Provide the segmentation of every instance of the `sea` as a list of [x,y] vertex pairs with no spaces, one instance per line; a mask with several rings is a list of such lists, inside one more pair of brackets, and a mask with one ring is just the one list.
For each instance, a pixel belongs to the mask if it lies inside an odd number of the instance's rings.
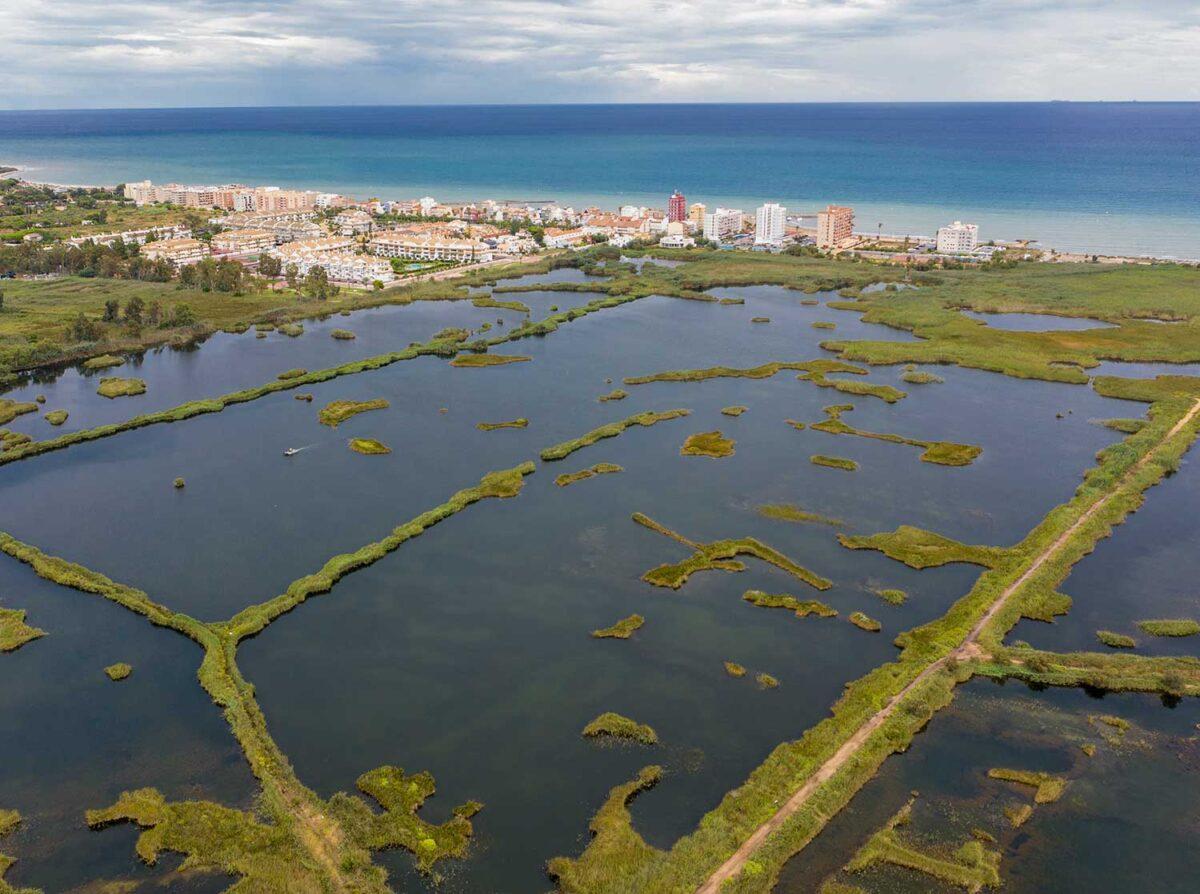
[[358,197],[541,201],[612,208],[625,203],[662,207],[676,188],[692,202],[746,209],[771,201],[783,203],[791,214],[810,215],[830,203],[853,205],[858,231],[926,235],[956,219],[979,224],[982,239],[1032,239],[1059,250],[1200,259],[1200,103],[1052,103],[784,104],[667,104],[226,108],[0,111],[0,165],[17,165],[26,179],[53,183],[110,185],[133,180],[211,184],[236,182],[337,191]]

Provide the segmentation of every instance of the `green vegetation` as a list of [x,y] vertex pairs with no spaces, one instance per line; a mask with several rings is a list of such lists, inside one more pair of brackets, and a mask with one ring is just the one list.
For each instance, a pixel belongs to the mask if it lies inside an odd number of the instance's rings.
[[1032,816],[1033,810],[1033,804],[1025,804],[1006,806],[1003,810],[1003,812],[1013,828],[1018,828],[1024,824]]
[[654,729],[648,725],[639,723],[629,718],[614,712],[604,712],[587,724],[582,731],[582,736],[590,738],[610,738],[627,740],[649,745],[658,744],[658,736]]
[[968,465],[982,453],[982,448],[976,446],[940,441],[930,441],[909,438],[895,434],[871,432],[855,428],[846,423],[842,418],[844,413],[854,410],[853,404],[843,404],[824,407],[826,419],[816,423],[812,423],[809,428],[831,434],[844,434],[922,448],[921,461],[943,465],[954,466]]
[[688,436],[680,450],[680,454],[686,456],[704,456],[714,458],[719,458],[733,455],[735,441],[725,437],[720,430],[716,431],[698,433]]
[[276,379],[283,381],[299,378],[307,375],[308,371],[301,368],[295,368],[283,372],[277,375]]
[[176,477],[173,482],[173,487],[176,489],[183,489],[186,485],[185,479],[181,477]]
[[529,423],[528,418],[520,417],[514,420],[494,423],[482,422],[476,424],[476,428],[482,431],[491,431],[501,429],[522,429],[527,427]]
[[678,589],[686,583],[691,574],[706,570],[742,571],[746,566],[735,558],[741,555],[750,555],[777,567],[818,590],[828,590],[833,583],[799,565],[781,553],[753,538],[723,540],[705,544],[691,541],[640,513],[633,513],[633,521],[689,547],[696,552],[683,562],[661,565],[645,573],[641,579],[652,585]]
[[934,373],[913,368],[907,368],[900,376],[901,380],[908,384],[933,384],[944,383],[944,378]]
[[[5,881],[4,876],[17,860],[0,853],[0,894],[42,894],[38,890],[27,888],[15,888]],[[11,833],[19,826],[21,819],[19,813],[14,810],[0,809],[0,840]]]
[[352,438],[348,443],[349,448],[355,452],[366,455],[383,455],[392,453],[392,449],[379,440],[368,438]]
[[1112,648],[1135,648],[1137,644],[1136,640],[1130,636],[1106,630],[1097,630],[1096,635],[1097,639],[1103,644]]
[[109,679],[115,682],[121,681],[127,679],[132,673],[133,669],[129,664],[118,662],[103,669]]
[[662,779],[663,769],[659,765],[642,768],[633,780],[612,788],[605,802],[588,826],[594,837],[586,848],[591,857],[588,861],[558,857],[549,861],[547,871],[557,882],[559,889],[566,894],[589,894],[605,890],[613,876],[636,877],[647,871],[660,853],[649,846],[633,828],[628,804],[638,794],[652,787]]
[[634,614],[619,620],[610,627],[593,630],[591,636],[595,638],[607,638],[628,639],[632,633],[643,626],[645,620],[640,614]]
[[649,426],[665,421],[690,415],[691,409],[673,409],[661,412],[646,411],[608,424],[595,429],[578,438],[542,450],[540,456],[543,461],[553,461],[560,460],[578,450],[596,443],[600,440],[618,436],[631,426]]
[[1034,802],[1038,804],[1051,803],[1058,800],[1064,792],[1067,785],[1066,779],[1041,771],[1032,771],[1003,768],[993,768],[988,770],[988,778],[1012,782],[1035,788]]
[[97,392],[101,396],[112,399],[119,397],[140,395],[146,392],[146,386],[143,380],[135,378],[108,377],[101,379]]
[[847,471],[857,471],[859,467],[858,463],[847,458],[818,454],[810,456],[810,460],[813,464],[826,467]]
[[897,830],[909,822],[912,805],[911,801],[882,828],[874,834],[845,867],[848,872],[859,872],[878,863],[885,863],[913,870],[974,893],[985,887],[998,887],[1002,883],[999,872],[1000,852],[986,848],[983,842],[976,839],[968,841],[952,853],[944,855],[920,850],[905,841]]
[[765,672],[761,672],[756,675],[756,681],[761,689],[771,689],[778,688],[779,682],[777,678]]
[[304,326],[299,323],[285,323],[276,328],[282,334],[292,338],[298,337],[304,333]]
[[838,526],[844,523],[839,520],[824,516],[817,513],[809,512],[794,504],[762,504],[757,509],[759,514],[772,519],[800,523],[811,523]]
[[612,390],[608,393],[597,398],[598,402],[606,402],[622,400],[628,397],[628,392],[620,388]]
[[754,323],[770,323],[771,321],[769,317],[762,316],[752,317],[751,322]]
[[954,563],[975,564],[990,568],[997,567],[1006,556],[1007,551],[1001,548],[985,546],[970,546],[926,530],[905,525],[898,528],[893,532],[864,536],[838,535],[839,542],[845,547],[851,549],[874,549],[917,570]]
[[47,412],[44,417],[47,422],[52,425],[57,426],[61,425],[66,422],[69,416],[68,411],[59,409]]
[[1145,426],[1146,420],[1138,418],[1113,418],[1109,419],[1100,420],[1100,424],[1109,429],[1126,434],[1132,434],[1138,432]]
[[399,526],[381,540],[330,560],[318,571],[292,583],[284,593],[264,603],[248,607],[227,621],[206,623],[171,610],[138,591],[0,533],[0,551],[29,565],[38,576],[109,600],[195,641],[205,651],[198,678],[224,715],[262,789],[254,815],[206,802],[168,803],[152,788],[125,794],[113,807],[88,814],[93,827],[129,820],[146,830],[137,842],[140,856],[151,862],[165,849],[184,854],[188,867],[242,876],[253,890],[348,891],[385,894],[387,873],[370,861],[369,851],[402,845],[413,852],[419,868],[427,869],[444,856],[463,856],[470,831],[469,817],[480,808],[474,801],[461,806],[442,827],[425,823],[413,814],[434,788],[428,773],[407,777],[400,769],[384,767],[360,777],[358,787],[385,808],[378,815],[358,799],[339,794],[325,802],[301,784],[269,733],[250,684],[242,677],[235,660],[236,646],[309,598],[329,591],[343,576],[370,565],[434,525],[478,501],[516,496],[535,465],[529,463],[483,476],[478,485],[459,491],[444,503]]
[[119,366],[126,362],[124,358],[106,354],[86,360],[82,365],[86,370],[98,370]]
[[876,593],[882,600],[891,605],[902,605],[907,601],[908,595],[904,590],[892,588],[877,590]]
[[881,631],[882,627],[881,623],[860,611],[855,611],[848,618],[849,622],[860,629],[870,632],[877,632]]
[[451,366],[462,368],[479,368],[505,365],[515,363],[532,361],[532,357],[515,355],[504,355],[485,353],[473,353],[471,354],[459,354],[450,361]]
[[330,336],[336,340],[352,340],[356,339],[356,334],[350,330],[339,328],[330,331]]
[[[12,652],[29,642],[45,635],[45,631],[26,625],[25,620],[26,614],[25,610],[0,608],[0,652]],[[2,884],[2,872],[0,872],[0,884]]]
[[721,413],[726,416],[737,417],[745,413],[749,408],[745,406],[735,405],[722,408]]
[[7,424],[20,415],[37,412],[39,406],[34,402],[19,402],[4,398],[0,398],[0,425]]
[[390,407],[390,403],[387,399],[379,398],[366,401],[340,400],[333,401],[319,411],[318,420],[321,424],[335,428],[348,419],[361,413]]
[[555,479],[555,484],[560,487],[564,487],[582,480],[604,474],[610,474],[624,471],[623,467],[610,463],[599,463],[574,473],[565,473],[558,475]]
[[730,661],[724,661],[723,665],[726,672],[730,677],[740,678],[745,676],[747,672],[746,668],[740,664]]
[[819,600],[800,600],[790,594],[770,594],[757,590],[750,590],[743,593],[742,599],[756,606],[771,608],[783,608],[791,611],[799,618],[804,618],[810,615],[825,618],[837,616],[837,611]]
[[832,330],[836,329],[836,325],[834,322],[826,321],[816,321],[811,324],[811,328],[823,330]]
[[772,362],[755,367],[741,369],[721,366],[702,369],[668,371],[644,376],[624,378],[623,383],[629,385],[639,385],[657,382],[697,382],[717,378],[738,378],[763,379],[772,377],[782,370],[792,370],[807,374],[848,373],[866,375],[867,371],[861,367],[838,361],[821,359],[809,361]]
[[1159,637],[1186,637],[1195,635],[1200,632],[1200,623],[1192,619],[1151,619],[1137,622],[1137,626],[1149,635]]
[[472,299],[473,306],[477,308],[483,308],[504,309],[518,312],[526,314],[530,314],[530,308],[522,302],[516,301],[501,301],[489,296],[483,296]]

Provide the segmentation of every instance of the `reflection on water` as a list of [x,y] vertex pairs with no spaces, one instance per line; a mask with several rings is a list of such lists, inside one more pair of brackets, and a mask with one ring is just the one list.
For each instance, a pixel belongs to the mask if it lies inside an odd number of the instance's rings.
[[963,315],[982,322],[993,328],[1011,331],[1029,331],[1033,332],[1052,331],[1072,331],[1107,328],[1114,328],[1114,324],[1093,319],[1042,314],[1013,312],[997,313],[985,313],[963,310]]
[[[1195,846],[1198,797],[1200,793],[1200,741],[1195,734],[1200,708],[1193,699],[1167,709],[1156,696],[1110,695],[1098,700],[1079,690],[1048,690],[1035,693],[1020,685],[976,681],[961,687],[952,706],[937,715],[906,753],[892,757],[843,812],[782,872],[777,894],[809,894],[847,862],[857,849],[909,799],[911,791],[920,793],[906,838],[957,845],[970,838],[974,827],[998,837],[1004,890],[1018,893],[1113,894],[1137,890],[1183,894],[1192,891],[1200,863],[1200,851]],[[1055,803],[1036,805],[1029,821],[1014,831],[1002,808],[1031,802],[1030,790],[986,778],[992,767],[1040,770],[1069,779],[1065,794]],[[876,868],[841,877],[873,894],[952,890],[919,873],[895,868]],[[1133,724],[1124,734],[1094,719],[1102,714],[1119,716]],[[1082,750],[1083,744],[1096,748],[1091,758]]]

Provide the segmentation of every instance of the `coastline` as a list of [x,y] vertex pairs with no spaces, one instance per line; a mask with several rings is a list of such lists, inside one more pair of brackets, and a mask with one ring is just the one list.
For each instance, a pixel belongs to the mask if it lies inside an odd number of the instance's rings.
[[[1119,259],[1130,262],[1172,262],[1193,265],[1200,264],[1200,239],[1196,242],[1195,254],[1189,256],[1156,249],[1085,247],[1058,242],[1038,234],[993,234],[987,238],[1006,243],[1028,241],[1043,251],[1053,251],[1070,260],[1084,260],[1094,255],[1101,259]],[[408,187],[348,186],[341,183],[319,183],[286,179],[277,184],[286,188],[319,190],[354,195],[399,198],[403,195],[434,194],[448,202],[482,201],[488,199],[500,201],[525,201],[497,198],[505,194],[503,188],[474,192],[455,185],[444,189],[434,185]],[[910,216],[926,219],[911,226],[895,225],[884,227],[888,233],[926,237],[937,228],[936,220],[948,220],[950,214],[962,219],[978,219],[1015,217],[1015,212],[971,210],[948,211],[934,206],[882,206],[851,202],[862,227],[866,221],[907,211]],[[614,195],[586,195],[575,200],[550,198],[536,200],[541,203],[556,202],[560,204],[617,208],[621,204],[651,204],[662,196],[629,193]],[[28,163],[2,162],[0,166],[16,165],[14,170],[0,176],[18,179],[35,186],[57,189],[113,189],[118,183],[66,183],[19,176],[36,172],[39,168]],[[717,197],[727,207],[753,207],[758,200],[747,197],[735,198]],[[819,204],[813,200],[791,205],[797,215]],[[1039,213],[1048,216],[1086,216],[1079,212],[1066,212],[1047,209]],[[859,229],[856,234],[868,239],[872,234],[870,229]],[[236,182],[236,178],[228,177],[222,182]],[[188,178],[178,178],[176,182],[183,182]],[[405,190],[401,195],[390,195]]]

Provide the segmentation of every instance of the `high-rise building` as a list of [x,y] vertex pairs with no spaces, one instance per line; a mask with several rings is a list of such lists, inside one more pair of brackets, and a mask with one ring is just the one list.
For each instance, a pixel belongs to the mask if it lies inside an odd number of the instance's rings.
[[677,189],[669,198],[668,211],[668,220],[671,222],[679,222],[684,221],[687,217],[687,208],[686,199]]
[[757,209],[756,214],[756,225],[755,244],[762,245],[781,245],[785,234],[785,225],[786,209],[781,205],[774,203],[767,203]]
[[854,211],[852,207],[831,205],[817,215],[817,244],[819,248],[837,248],[853,236]]
[[956,220],[952,225],[938,228],[936,240],[938,253],[968,253],[975,250],[978,245],[978,226],[974,224],[965,224]]
[[743,211],[736,209],[727,209],[719,207],[712,212],[704,214],[703,233],[704,238],[716,242],[722,241],[725,237],[733,235],[741,231],[743,224]]
[[693,224],[695,228],[699,229],[703,227],[704,218],[707,206],[703,203],[695,203],[690,206],[688,216],[688,220]]

